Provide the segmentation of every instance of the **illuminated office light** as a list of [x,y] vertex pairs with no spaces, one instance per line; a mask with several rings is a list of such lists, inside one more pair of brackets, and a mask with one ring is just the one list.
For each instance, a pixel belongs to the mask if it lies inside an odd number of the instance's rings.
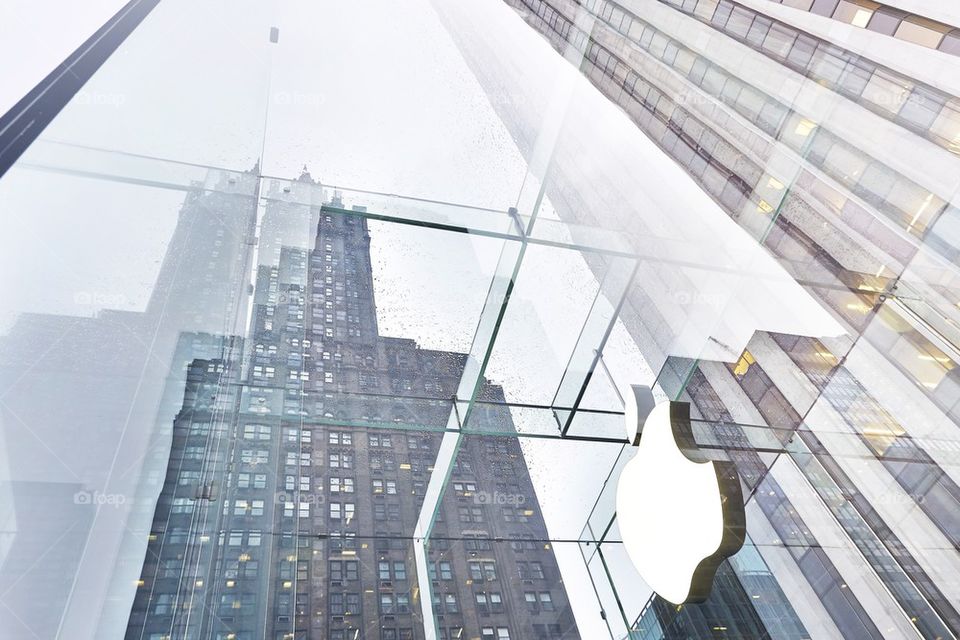
[[852,25],[862,28],[865,28],[869,22],[873,14],[872,11],[865,9],[858,9],[855,14],[851,22]]
[[795,129],[795,134],[802,136],[808,136],[818,124],[803,117],[798,124]]
[[920,217],[928,207],[932,201],[933,193],[929,193],[907,227],[907,231],[910,231],[916,223]]

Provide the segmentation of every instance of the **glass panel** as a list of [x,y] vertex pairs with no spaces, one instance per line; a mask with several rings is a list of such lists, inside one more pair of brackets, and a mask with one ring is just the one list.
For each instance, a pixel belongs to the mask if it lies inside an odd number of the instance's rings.
[[[774,5],[662,0],[638,15],[629,5],[508,0],[502,3],[413,2],[405,6],[161,3],[0,180],[3,306],[0,325],[0,636],[14,637],[396,640],[612,638],[948,638],[960,635],[960,448],[960,305],[957,127],[953,99],[913,60],[888,70],[875,52],[856,53],[778,21]],[[670,425],[674,445],[658,453],[702,470],[732,533],[741,502],[746,520],[744,542],[690,575],[710,586],[697,601],[671,603],[631,547],[631,507],[652,527],[667,531],[688,505],[646,508],[649,496],[689,485],[682,472],[635,484],[630,477],[656,443],[642,415],[629,427],[634,385],[650,386],[655,401],[687,403],[691,419]],[[783,3],[872,28],[891,16],[876,4],[834,2]]]
[[917,17],[912,16],[902,22],[895,33],[895,37],[904,40],[930,48],[937,48],[940,43],[947,28],[937,23]]

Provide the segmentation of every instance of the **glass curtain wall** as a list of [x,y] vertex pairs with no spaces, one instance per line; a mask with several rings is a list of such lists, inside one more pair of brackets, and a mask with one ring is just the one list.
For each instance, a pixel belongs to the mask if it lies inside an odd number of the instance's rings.
[[[0,333],[0,636],[14,638],[453,640],[680,638],[948,638],[960,635],[956,355],[956,220],[955,152],[951,92],[864,60],[867,78],[856,92],[828,83],[827,46],[812,68],[782,47],[774,53],[695,3],[508,2],[318,3],[162,0],[0,181],[0,272],[5,294]],[[625,440],[622,390],[629,384],[653,385],[656,397],[690,402],[696,453],[737,465],[746,502],[748,543],[717,572],[713,594],[705,604],[676,606],[652,594],[625,554],[614,508],[617,478],[637,450]],[[843,129],[854,114],[880,139],[902,130],[918,148],[915,170]],[[778,78],[805,78],[810,92],[832,92],[835,103],[786,99],[770,85]],[[729,60],[749,46],[770,67],[765,86]],[[922,91],[936,110],[887,109],[884,95]],[[691,25],[735,48],[703,50],[704,38],[682,36]],[[769,20],[796,48],[804,36]]]

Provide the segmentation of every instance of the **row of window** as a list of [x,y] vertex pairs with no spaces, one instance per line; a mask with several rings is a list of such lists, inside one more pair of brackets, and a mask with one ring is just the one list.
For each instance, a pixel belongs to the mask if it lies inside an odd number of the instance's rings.
[[[243,426],[242,438],[248,440],[270,440],[272,436],[272,425],[250,423]],[[353,433],[348,431],[327,431],[327,443],[331,445],[350,446],[354,445]],[[308,429],[286,428],[285,432],[287,442],[308,444],[312,442],[312,431]],[[433,450],[431,436],[407,435],[406,441],[408,449],[415,450]],[[393,434],[378,434],[370,433],[367,442],[370,447],[377,448],[393,448],[394,438]],[[272,366],[266,368],[272,370]],[[209,429],[209,423],[205,426]]]
[[960,55],[960,31],[947,24],[942,23],[892,7],[867,0],[777,0],[782,4],[805,11],[829,17],[862,28],[926,47],[939,50],[952,55]]
[[[472,561],[467,564],[471,580],[475,582],[497,581],[497,571],[495,561]],[[545,575],[543,565],[540,561],[517,561],[517,577],[522,580],[545,580]],[[438,561],[428,564],[429,577],[432,581],[441,580],[448,581],[454,579],[452,565],[449,561]]]
[[[605,74],[624,84],[627,91],[646,108],[638,114],[628,108],[641,125],[663,145],[666,150],[684,163],[695,177],[731,211],[738,212],[742,196],[752,190],[744,181],[713,160],[713,147],[728,144],[657,90],[595,42],[587,48],[587,55]],[[945,205],[943,201],[894,173],[875,161],[851,189],[879,208],[895,216],[912,233],[920,235]],[[665,37],[646,28],[643,32],[641,44],[656,48],[661,59],[681,66],[680,70],[699,84],[712,88],[715,95],[724,96],[740,107],[750,104],[745,98],[750,95],[741,81],[723,75],[719,68],[679,48]],[[839,155],[840,149],[852,149],[837,137],[812,123],[794,116],[788,126],[781,124],[783,115],[772,118],[765,117],[762,112],[749,112],[748,117],[759,125],[777,126],[785,141],[793,137],[799,145],[816,127],[819,148],[828,143]],[[559,34],[581,34],[568,21],[539,0],[531,0],[527,3],[534,10],[540,9]],[[827,172],[842,180],[858,175],[859,169],[838,166],[817,153],[810,153],[811,161],[820,163]],[[763,170],[756,168],[750,179],[761,179]],[[761,200],[758,207],[769,212],[772,207]],[[720,84],[710,80],[710,72],[718,76]],[[753,164],[741,156],[740,165]],[[680,145],[680,139],[687,136],[693,138]],[[737,150],[730,148],[734,157],[741,155]],[[958,122],[956,135],[960,137],[960,120]],[[585,47],[589,40],[584,39],[580,46]],[[771,103],[760,101],[764,108]],[[730,93],[729,89],[735,86],[737,91]],[[653,119],[643,113],[655,114]]]
[[[920,626],[929,629],[928,638],[944,634],[946,630],[938,615],[948,619],[957,616],[935,584],[915,562],[902,542],[885,524],[879,514],[861,494],[852,481],[833,459],[824,446],[809,429],[801,427],[796,430],[798,440],[811,454],[802,454],[797,460],[799,468],[860,551],[866,561],[906,611],[916,612],[915,619]],[[750,367],[737,369],[729,365],[736,381],[770,424],[800,426],[802,419],[752,356]],[[832,566],[817,546],[796,545],[797,553],[803,554],[802,559],[811,565],[809,575],[818,577],[811,580],[822,600],[843,595],[834,585],[840,580],[821,580],[820,576],[827,575]],[[876,630],[869,636],[859,630],[852,636],[881,637]],[[852,616],[851,620],[854,625],[859,616]],[[850,607],[854,604],[845,599]],[[931,603],[937,612],[931,610]]]
[[[637,43],[709,94],[730,105],[746,118],[775,138],[791,147],[875,207],[894,219],[913,234],[922,235],[929,224],[946,205],[945,201],[863,153],[831,132],[793,112],[774,98],[760,92],[715,64],[685,48],[653,28],[636,21],[632,30],[643,29]],[[892,87],[889,72],[877,67],[872,73],[864,73],[860,59],[832,62],[831,46],[820,43],[813,55],[816,69],[833,69],[832,77],[848,95],[873,96],[877,104],[884,102],[887,88]],[[934,102],[916,92],[924,90],[916,87],[915,92],[896,105],[902,115],[909,115],[912,122],[926,134],[938,131],[938,122],[930,119],[938,113],[947,129],[943,132],[955,142],[960,141],[960,111],[939,109],[943,102]],[[604,50],[594,52],[594,44],[587,53],[588,58],[595,59],[611,77],[622,78],[624,90],[646,101],[651,93],[633,71],[621,72],[611,66],[623,65]],[[758,185],[764,176],[761,167],[738,168],[738,174],[749,185]],[[776,192],[784,187],[778,184]]]
[[960,152],[960,101],[939,89],[918,83],[909,77],[839,47],[819,40],[787,24],[773,20],[758,12],[726,0],[660,0],[676,7],[798,72],[858,102],[884,117],[898,122],[955,153]]

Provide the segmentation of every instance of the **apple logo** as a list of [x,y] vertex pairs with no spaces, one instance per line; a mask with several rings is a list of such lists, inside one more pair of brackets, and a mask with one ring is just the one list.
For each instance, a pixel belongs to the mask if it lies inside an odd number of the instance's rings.
[[732,462],[711,461],[700,455],[693,437],[688,403],[671,402],[656,405],[650,387],[632,385],[625,397],[626,425],[630,444],[638,447],[637,454],[622,469],[617,490],[616,509],[617,519],[627,553],[642,577],[657,594],[675,604],[704,602],[709,596],[718,565],[741,548],[745,539],[745,514],[739,476]]

